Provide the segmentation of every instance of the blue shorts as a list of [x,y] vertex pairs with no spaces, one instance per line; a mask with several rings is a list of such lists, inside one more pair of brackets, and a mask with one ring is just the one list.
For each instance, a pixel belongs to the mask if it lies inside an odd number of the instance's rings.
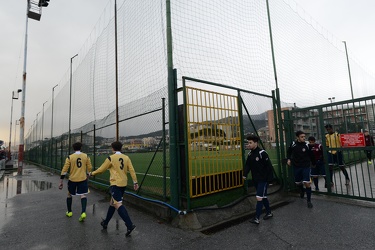
[[325,167],[324,162],[320,160],[319,159],[316,163],[316,167],[315,168],[311,168],[311,176],[315,177],[316,176],[326,176]]
[[267,194],[268,182],[262,181],[257,181],[259,182],[254,182],[256,190],[256,197],[259,198],[267,198]]
[[123,197],[126,187],[110,186],[110,192],[112,197],[111,200],[113,204],[122,203]]
[[296,167],[294,167],[294,171],[295,181],[296,184],[299,184],[303,182],[307,182],[309,183],[311,182],[310,177],[310,168]]
[[88,181],[86,180],[79,182],[74,182],[69,180],[68,183],[68,191],[70,195],[83,195],[88,194]]
[[344,166],[343,157],[342,152],[338,151],[336,154],[332,154],[328,152],[328,161],[329,165],[334,165],[336,164],[340,166]]

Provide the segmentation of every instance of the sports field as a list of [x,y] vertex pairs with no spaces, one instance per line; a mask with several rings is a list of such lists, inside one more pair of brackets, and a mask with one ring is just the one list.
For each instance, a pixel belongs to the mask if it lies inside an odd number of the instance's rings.
[[[142,183],[142,189],[154,193],[160,193],[163,188],[164,179],[167,186],[167,191],[169,194],[169,185],[170,171],[168,153],[166,155],[167,159],[164,168],[163,163],[163,152],[158,152],[128,153],[133,165],[137,174],[138,182]],[[241,151],[225,150],[220,150],[219,152],[213,151],[193,151],[189,159],[191,167],[190,170],[190,176],[199,176],[225,172],[242,169]],[[95,180],[104,183],[108,183],[109,177],[109,171],[106,171],[105,173],[95,176]],[[100,155],[95,157],[96,162],[94,168],[97,170],[109,155]],[[276,149],[272,149],[267,151],[269,154],[274,166],[277,166]],[[94,162],[93,156],[91,156],[91,161]],[[246,151],[244,156],[247,156],[248,151]],[[184,171],[181,168],[180,171]]]
[[[163,180],[165,176],[167,183],[165,184],[169,186],[169,167],[167,163],[164,169],[163,164],[163,152],[146,152],[144,153],[131,153],[127,154],[130,158],[137,175],[138,183],[142,185],[142,189],[147,189],[147,191],[151,191],[156,193],[160,193],[163,187]],[[94,180],[99,182],[108,183],[109,177],[109,171],[107,171],[100,175],[95,176]],[[104,162],[108,155],[100,155],[95,157],[96,164],[92,167],[95,169],[99,168],[102,163]],[[93,156],[91,156],[91,161],[94,162]],[[127,183],[131,186],[132,182]],[[168,159],[165,161],[168,163]]]

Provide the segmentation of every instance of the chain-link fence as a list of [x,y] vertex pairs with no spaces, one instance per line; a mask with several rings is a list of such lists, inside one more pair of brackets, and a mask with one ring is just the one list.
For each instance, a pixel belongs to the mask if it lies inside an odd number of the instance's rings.
[[[174,91],[182,86],[182,77],[175,77],[173,84],[167,74],[175,68],[179,74],[213,82],[220,82],[235,88],[267,96],[275,88],[278,92],[277,102],[294,103],[299,106],[303,106],[326,102],[327,98],[320,90],[324,87],[326,93],[335,93],[336,100],[345,99],[350,95],[344,48],[324,33],[308,19],[289,1],[238,0],[232,1],[220,0],[214,1],[156,0],[132,1],[123,0],[115,12],[112,1],[107,6],[90,36],[74,60],[72,71],[68,70],[59,82],[54,94],[54,86],[48,106],[34,122],[26,136],[26,151],[28,159],[58,170],[62,165],[66,156],[72,151],[69,141],[83,141],[97,168],[100,163],[102,154],[106,153],[108,141],[113,141],[117,132],[127,148],[127,152],[136,162],[137,154],[142,154],[141,160],[133,165],[140,168],[140,175],[147,176],[140,190],[148,190],[168,198],[168,174],[171,167],[179,171],[176,166],[168,166],[168,158],[174,159],[176,152],[172,157],[167,150],[170,138],[166,135],[162,141],[155,133],[168,123],[170,118],[178,115],[165,111],[163,123],[157,111],[163,97],[167,108],[172,101],[168,99],[175,94],[168,87],[175,83]],[[269,120],[267,125],[257,117],[276,107],[266,98],[241,94],[243,102],[253,106],[246,111],[252,119],[244,117],[244,123],[250,123],[249,129],[244,126],[245,132],[257,131],[262,138],[266,149],[278,148],[274,143],[283,143],[279,125],[272,127],[280,118]],[[354,92],[355,96],[374,93],[374,77],[353,60],[352,64]],[[164,184],[160,187],[152,183],[159,178]],[[279,86],[275,86],[275,72]],[[271,33],[273,37],[273,48],[270,41]],[[153,168],[160,168],[157,172],[153,172]],[[272,50],[276,58],[273,62]],[[162,157],[158,154],[162,147]],[[115,26],[115,13],[118,21]],[[349,60],[354,59],[349,53]]]

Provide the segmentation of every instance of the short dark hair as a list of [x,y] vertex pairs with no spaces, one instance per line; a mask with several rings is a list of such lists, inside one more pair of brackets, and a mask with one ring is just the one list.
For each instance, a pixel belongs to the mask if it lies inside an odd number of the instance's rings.
[[301,134],[305,134],[306,133],[300,130],[295,133],[295,134],[298,138]]
[[314,141],[315,142],[316,141],[315,137],[311,136],[308,138],[308,141]]
[[327,128],[331,128],[332,129],[333,128],[331,124],[326,124],[325,126],[326,130]]
[[261,139],[259,137],[253,134],[251,134],[247,136],[247,140],[250,141],[251,140],[255,142],[257,142]]
[[123,144],[121,142],[117,141],[116,141],[112,143],[111,146],[115,151],[121,151]]
[[80,142],[76,142],[72,145],[74,150],[77,151],[81,150],[82,146],[82,143]]

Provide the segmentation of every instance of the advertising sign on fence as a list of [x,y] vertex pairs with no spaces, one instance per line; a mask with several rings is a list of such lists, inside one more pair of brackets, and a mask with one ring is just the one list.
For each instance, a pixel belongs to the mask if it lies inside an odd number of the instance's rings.
[[340,138],[342,147],[365,147],[364,133],[349,133],[347,134],[340,134]]

